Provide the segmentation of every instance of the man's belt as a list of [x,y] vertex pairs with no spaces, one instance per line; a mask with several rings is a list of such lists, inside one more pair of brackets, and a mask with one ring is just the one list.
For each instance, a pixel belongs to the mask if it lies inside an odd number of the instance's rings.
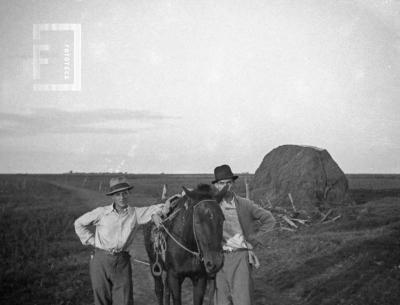
[[247,248],[232,248],[230,249],[225,249],[224,248],[223,253],[234,253],[244,251],[249,251],[249,249]]
[[114,250],[116,249],[108,250],[99,248],[95,248],[95,252],[100,252],[108,255],[115,256],[120,256],[129,255],[129,252],[121,250]]
[[242,251],[248,251],[248,257],[250,265],[254,266],[257,270],[260,266],[260,264],[259,260],[253,251],[253,250],[246,248],[233,248],[231,249],[225,249],[224,248],[223,253],[230,254]]

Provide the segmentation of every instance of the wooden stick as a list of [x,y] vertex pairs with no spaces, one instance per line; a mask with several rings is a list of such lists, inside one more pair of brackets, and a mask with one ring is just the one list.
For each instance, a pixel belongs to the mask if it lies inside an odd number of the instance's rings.
[[283,221],[284,220],[290,225],[296,228],[298,228],[298,226],[293,222],[285,215],[283,216],[282,217]]
[[326,223],[324,224],[334,222],[340,218],[341,218],[341,215],[339,215],[335,217],[323,223]]
[[295,230],[287,227],[283,227],[282,225],[281,230],[287,230],[288,231],[295,232]]
[[290,218],[290,220],[298,222],[304,225],[309,221],[307,220],[300,219],[294,218]]
[[332,210],[331,208],[326,214],[322,214],[323,216],[320,222],[321,222],[321,223],[325,221],[327,217],[331,214]]
[[288,196],[291,203],[294,211],[296,212],[296,210],[293,199],[291,193],[288,193]]
[[327,195],[329,191],[330,191],[332,187],[330,186],[326,186],[324,192],[324,197],[322,198],[327,199]]

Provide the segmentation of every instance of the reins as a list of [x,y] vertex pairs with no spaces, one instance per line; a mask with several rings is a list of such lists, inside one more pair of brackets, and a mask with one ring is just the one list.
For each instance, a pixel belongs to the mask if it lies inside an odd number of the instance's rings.
[[210,201],[215,201],[210,199],[205,199],[207,200],[202,200],[197,203],[193,206],[193,210],[192,221],[193,231],[195,242],[196,242],[197,252],[189,249],[184,245],[180,242],[177,239],[164,225],[163,223],[165,219],[160,225],[165,231],[170,238],[179,246],[183,249],[196,257],[202,261],[203,259],[196,232],[195,227],[195,223],[194,219],[195,215],[195,210],[198,205],[203,202]]
[[179,246],[188,252],[197,257],[200,257],[200,252],[196,252],[189,249],[177,240],[171,232],[161,223],[160,225],[171,239]]

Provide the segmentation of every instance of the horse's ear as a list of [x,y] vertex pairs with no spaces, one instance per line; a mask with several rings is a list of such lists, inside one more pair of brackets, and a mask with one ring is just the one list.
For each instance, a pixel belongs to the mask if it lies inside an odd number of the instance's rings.
[[228,185],[225,185],[221,191],[217,193],[216,192],[215,198],[218,203],[220,203],[226,194],[228,190]]

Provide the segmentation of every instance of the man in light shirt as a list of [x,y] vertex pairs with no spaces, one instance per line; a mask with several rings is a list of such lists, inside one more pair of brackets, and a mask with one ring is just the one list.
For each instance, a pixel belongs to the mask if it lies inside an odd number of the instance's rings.
[[223,240],[224,262],[223,268],[217,273],[216,278],[214,301],[214,305],[249,305],[253,304],[253,283],[251,273],[251,266],[259,267],[259,263],[257,258],[252,250],[265,243],[268,238],[268,232],[272,231],[275,224],[275,220],[271,213],[249,200],[236,195],[231,188],[238,176],[233,174],[231,168],[227,165],[223,165],[215,168],[214,172],[215,178],[212,182],[219,192],[227,185],[227,192],[220,204],[225,217],[223,228]]
[[[161,221],[160,216],[163,212],[164,205],[160,204],[144,207],[132,207],[128,205],[128,197],[132,188],[133,188],[124,177],[119,177],[110,179],[110,190],[106,195],[111,196],[113,200],[112,204],[107,206],[99,207],[79,217],[75,222],[75,230],[83,245],[94,247],[95,252],[90,263],[90,274],[94,296],[95,305],[133,305],[132,276],[130,257],[128,250],[133,238],[138,225],[144,224],[152,220],[158,225]],[[95,226],[95,232],[90,228]]]

